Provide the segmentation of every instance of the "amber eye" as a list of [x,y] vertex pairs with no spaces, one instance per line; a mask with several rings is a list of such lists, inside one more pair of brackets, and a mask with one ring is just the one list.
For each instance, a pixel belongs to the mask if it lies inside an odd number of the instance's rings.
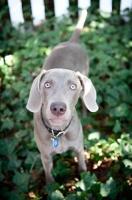
[[44,88],[50,88],[51,86],[49,82],[46,82],[44,86],[46,87]]
[[69,87],[73,90],[77,89],[76,88],[76,85],[74,84],[73,84]]

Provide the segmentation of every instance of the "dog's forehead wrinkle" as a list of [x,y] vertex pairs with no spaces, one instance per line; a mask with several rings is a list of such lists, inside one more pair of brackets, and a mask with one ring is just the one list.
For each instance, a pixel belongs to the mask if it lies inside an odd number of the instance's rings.
[[74,71],[61,69],[51,69],[53,70],[48,70],[45,77],[47,79],[56,81],[55,80],[58,82],[60,81],[64,82],[70,80],[75,80],[76,76]]

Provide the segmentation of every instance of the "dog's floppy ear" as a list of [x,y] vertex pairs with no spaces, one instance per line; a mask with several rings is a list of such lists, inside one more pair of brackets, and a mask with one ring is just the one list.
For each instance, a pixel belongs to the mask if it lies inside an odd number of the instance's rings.
[[82,86],[82,98],[88,110],[92,112],[96,112],[98,110],[98,106],[96,102],[96,91],[90,79],[87,77],[83,75],[79,72],[76,72],[77,75],[79,79]]
[[44,75],[46,71],[47,70],[42,70],[41,72],[34,80],[31,87],[28,101],[26,107],[28,110],[34,113],[38,112],[39,111],[41,107],[42,101],[40,93],[40,82],[42,75]]

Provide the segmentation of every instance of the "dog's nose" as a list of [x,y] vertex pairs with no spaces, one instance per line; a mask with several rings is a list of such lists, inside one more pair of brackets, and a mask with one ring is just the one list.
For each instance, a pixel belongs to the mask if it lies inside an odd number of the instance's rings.
[[66,104],[62,102],[55,102],[51,104],[50,109],[52,113],[53,114],[57,116],[59,116],[63,115],[66,111]]

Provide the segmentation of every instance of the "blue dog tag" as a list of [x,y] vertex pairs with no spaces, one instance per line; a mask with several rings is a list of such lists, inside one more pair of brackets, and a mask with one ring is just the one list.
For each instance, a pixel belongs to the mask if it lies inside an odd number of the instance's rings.
[[56,138],[51,139],[53,140],[53,146],[56,147],[58,146],[58,139]]

